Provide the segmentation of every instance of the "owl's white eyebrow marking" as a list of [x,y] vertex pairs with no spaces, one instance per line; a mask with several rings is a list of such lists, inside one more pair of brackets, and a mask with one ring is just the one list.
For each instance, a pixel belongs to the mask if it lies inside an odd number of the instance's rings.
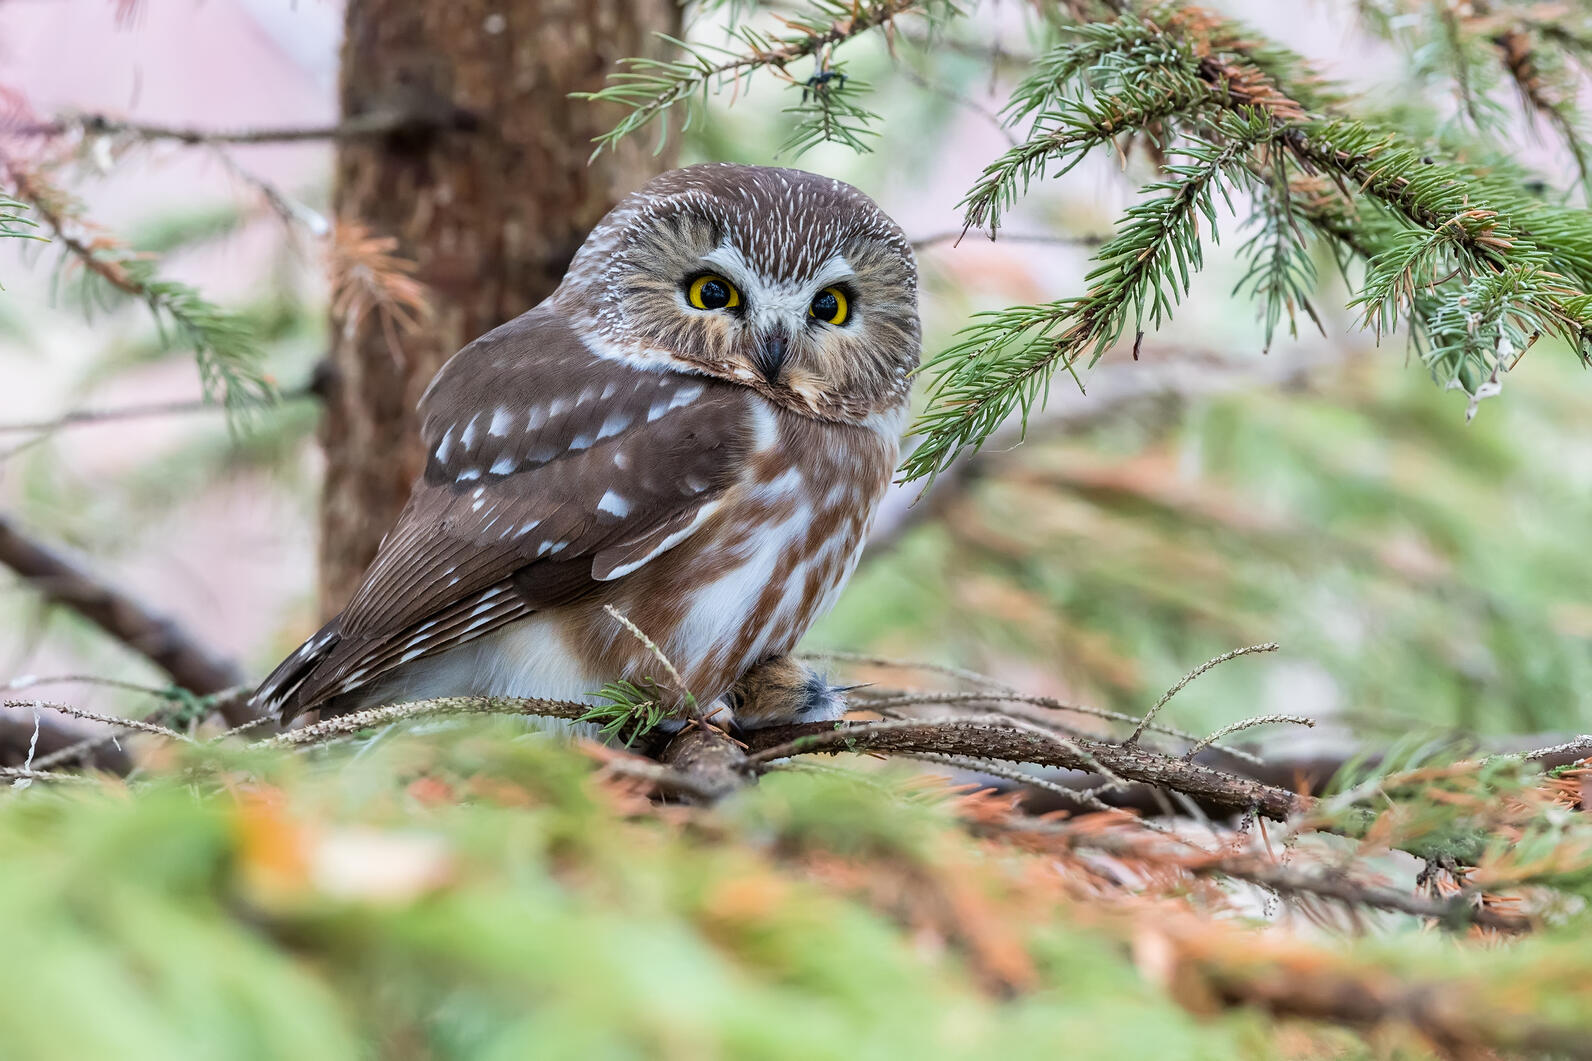
[[827,259],[812,276],[809,282],[813,288],[820,289],[843,280],[855,278],[855,270],[842,255],[836,254]]
[[610,488],[599,501],[597,507],[599,511],[621,518],[627,515],[631,508],[630,502]]
[[508,409],[500,407],[494,411],[488,430],[488,435],[494,437],[503,437],[507,434],[511,421],[511,414]]
[[506,475],[512,472],[517,465],[515,460],[511,455],[506,455],[499,458],[489,469],[492,474],[501,475]]

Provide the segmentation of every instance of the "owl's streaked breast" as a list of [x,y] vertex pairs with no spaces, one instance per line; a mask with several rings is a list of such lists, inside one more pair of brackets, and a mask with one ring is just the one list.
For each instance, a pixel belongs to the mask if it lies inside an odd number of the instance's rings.
[[[823,424],[780,410],[749,394],[759,442],[742,477],[723,496],[697,535],[636,575],[613,601],[659,644],[699,698],[717,698],[758,659],[790,651],[813,620],[832,605],[859,560],[870,523],[887,486],[898,455],[897,419],[876,429]],[[606,641],[603,664],[621,663],[632,674],[652,675],[659,667],[644,648],[624,634]],[[603,624],[595,616],[585,626],[594,636]]]

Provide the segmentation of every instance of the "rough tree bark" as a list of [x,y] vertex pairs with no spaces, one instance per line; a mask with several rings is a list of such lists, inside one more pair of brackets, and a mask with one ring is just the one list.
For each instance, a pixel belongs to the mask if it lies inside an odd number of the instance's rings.
[[339,219],[398,240],[396,253],[417,263],[416,277],[427,286],[434,313],[415,330],[393,338],[371,315],[352,323],[344,307],[333,311],[331,368],[322,437],[327,463],[321,518],[320,605],[327,615],[344,605],[423,466],[414,416],[415,403],[435,370],[464,343],[536,304],[554,288],[584,235],[617,200],[669,164],[642,145],[628,145],[587,165],[592,137],[612,126],[616,114],[567,97],[571,92],[597,89],[617,58],[659,53],[656,33],[677,33],[680,10],[674,0],[349,0],[339,93],[344,118],[393,109],[415,116],[413,127],[386,138],[346,140],[338,145],[333,206]]

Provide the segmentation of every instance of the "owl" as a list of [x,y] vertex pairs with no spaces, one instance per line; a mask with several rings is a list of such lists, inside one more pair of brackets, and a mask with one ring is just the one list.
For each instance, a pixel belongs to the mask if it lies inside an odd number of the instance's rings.
[[695,710],[744,727],[836,717],[845,701],[823,683],[777,670],[779,696],[751,698],[733,691],[759,665],[778,668],[812,622],[832,605],[859,560],[872,519],[892,476],[920,346],[915,260],[904,233],[869,197],[845,183],[797,170],[710,163],[665,173],[619,204],[585,240],[556,291],[538,306],[467,345],[437,372],[419,406],[428,460],[411,496],[346,608],[284,661],[255,693],[256,704],[285,721],[309,709],[339,712],[402,700],[469,695],[585,700],[615,679],[654,689],[680,715]]

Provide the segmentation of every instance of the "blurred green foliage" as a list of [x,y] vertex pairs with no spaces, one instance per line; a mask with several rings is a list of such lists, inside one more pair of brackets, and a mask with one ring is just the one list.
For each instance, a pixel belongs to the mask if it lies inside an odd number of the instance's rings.
[[[1368,1055],[1350,1040],[1236,1010],[1197,1019],[1147,975],[1160,962],[1132,949],[1122,923],[1068,900],[1061,867],[975,842],[955,821],[950,794],[889,772],[792,772],[771,776],[712,812],[656,812],[624,786],[599,781],[581,754],[505,719],[391,728],[352,744],[300,753],[212,745],[161,749],[132,797],[115,781],[32,787],[0,801],[0,908],[6,911],[7,960],[0,963],[0,1019],[7,1061],[93,1057],[351,1058],[1022,1058],[1029,1057],[1219,1059]],[[1573,922],[1500,953],[1409,930],[1388,941],[1305,946],[1299,961],[1439,979],[1464,992],[1528,981],[1561,985],[1532,1004],[1561,1023],[1579,1028],[1590,1011],[1574,1008],[1592,971]],[[1229,953],[1204,956],[1246,976],[1289,955],[1249,950],[1241,921],[1227,921]],[[1017,990],[991,985],[984,969],[1000,951],[978,935],[1016,947],[1004,962],[1026,971]],[[1426,1056],[1407,1042],[1385,1056]],[[1490,1007],[1519,1005],[1505,992]]]

